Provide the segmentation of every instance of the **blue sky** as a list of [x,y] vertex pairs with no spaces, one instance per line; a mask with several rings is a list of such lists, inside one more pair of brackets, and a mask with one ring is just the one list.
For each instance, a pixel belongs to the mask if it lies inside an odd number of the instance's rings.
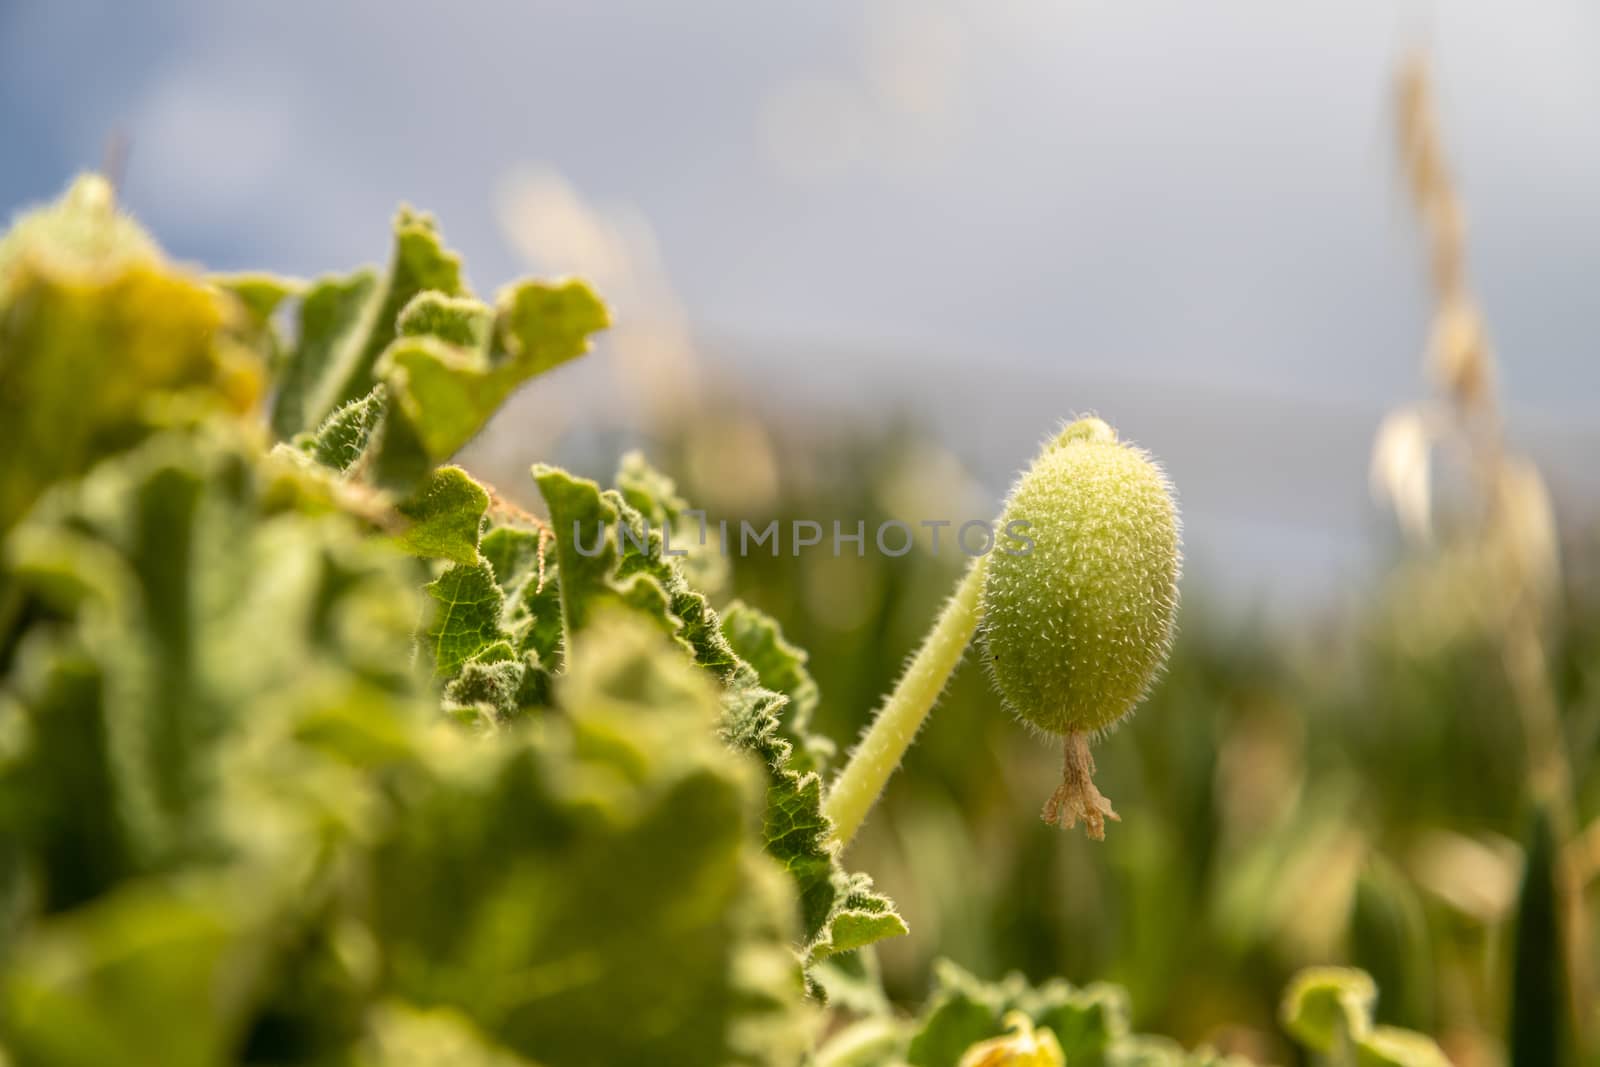
[[[1469,217],[1472,270],[1496,339],[1512,430],[1545,464],[1565,517],[1591,517],[1600,498],[1596,286],[1600,261],[1600,9],[1582,0],[1441,3],[950,0],[874,2],[273,3],[10,0],[0,5],[0,211],[52,195],[74,171],[97,164],[113,131],[132,141],[124,197],[175,254],[216,268],[263,267],[312,276],[381,257],[388,217],[401,199],[436,211],[485,292],[518,273],[579,267],[506,234],[506,184],[518,173],[552,177],[598,216],[647,239],[652,284],[623,291],[618,316],[656,316],[666,290],[700,358],[743,383],[752,405],[923,410],[995,495],[1055,420],[1093,408],[1163,456],[1185,496],[1191,559],[1257,597],[1330,591],[1369,561],[1386,525],[1367,499],[1366,446],[1384,410],[1418,397],[1429,308],[1415,232],[1395,173],[1389,107],[1394,66],[1411,46],[1425,43],[1435,60],[1444,131]],[[576,369],[559,388],[595,396],[606,370]],[[517,428],[502,419],[485,448],[516,454]]]

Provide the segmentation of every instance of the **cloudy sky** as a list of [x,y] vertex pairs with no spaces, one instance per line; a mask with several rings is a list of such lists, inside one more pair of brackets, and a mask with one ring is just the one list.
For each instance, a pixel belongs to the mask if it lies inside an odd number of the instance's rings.
[[[1411,215],[1395,174],[1390,107],[1394,67],[1416,45],[1433,55],[1445,138],[1468,213],[1473,272],[1502,361],[1502,388],[1516,438],[1545,463],[1564,517],[1592,516],[1600,496],[1600,314],[1600,7],[1583,0],[1527,3],[1233,0],[816,0],[802,5],[699,0],[566,3],[10,0],[0,3],[0,212],[53,194],[74,171],[98,164],[113,133],[131,141],[124,196],[176,255],[218,268],[263,267],[310,276],[380,258],[392,209],[402,199],[436,211],[483,292],[530,268],[605,274],[620,319],[662,323],[763,405],[921,409],[995,496],[1055,420],[1093,408],[1164,457],[1184,495],[1192,560],[1254,599],[1330,591],[1371,561],[1386,525],[1366,493],[1367,444],[1384,410],[1418,397],[1429,307]],[[516,449],[515,431],[497,425],[498,447]]]

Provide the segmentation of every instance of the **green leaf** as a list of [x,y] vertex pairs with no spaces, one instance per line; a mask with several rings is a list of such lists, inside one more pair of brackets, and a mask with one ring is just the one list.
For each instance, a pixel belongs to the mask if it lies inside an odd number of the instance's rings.
[[264,329],[270,324],[272,317],[286,300],[301,293],[305,287],[304,282],[268,273],[248,272],[228,274],[214,274],[209,276],[210,282],[236,298],[247,313],[249,320],[254,326]]
[[403,207],[394,222],[395,243],[389,266],[381,280],[369,270],[317,282],[302,301],[298,342],[289,354],[279,380],[272,427],[283,438],[317,427],[340,406],[368,394],[377,383],[374,369],[382,353],[396,337],[401,310],[420,293],[431,289],[451,297],[464,295],[459,257],[444,248],[432,217]]
[[628,504],[658,527],[675,522],[689,507],[688,501],[678,494],[675,483],[664,474],[649,464],[641,452],[633,450],[622,455],[615,481],[618,492]]
[[386,402],[382,388],[378,387],[366,396],[337,408],[313,434],[298,435],[295,439],[297,445],[321,465],[341,474],[350,474],[359,470],[363,460],[373,454],[382,435],[386,413]]
[[556,288],[525,281],[502,296],[493,332],[496,345],[484,347],[489,330],[488,309],[476,302],[448,300],[438,294],[421,294],[408,310],[403,337],[385,352],[376,372],[388,385],[396,408],[411,425],[424,450],[436,462],[451,456],[471,439],[519,384],[587,351],[589,335],[607,325],[605,309],[587,288],[576,282]]
[[513,719],[523,707],[524,675],[529,666],[524,660],[514,658],[510,645],[501,642],[486,649],[476,658],[461,665],[460,673],[445,686],[443,697],[446,708],[458,714],[471,711],[468,722],[482,716],[490,725]]
[[254,352],[271,377],[275,377],[281,369],[287,349],[274,316],[280,305],[303,289],[303,283],[264,273],[210,275],[209,282],[227,297],[228,313],[225,317],[225,332],[233,340]]
[[[301,303],[297,341],[275,361],[276,395],[271,425],[281,438],[316,432],[300,444],[320,462],[341,472],[357,471],[377,486],[406,492],[475,436],[518,384],[586,351],[589,335],[607,325],[605,308],[583,284],[574,282],[555,286],[527,281],[505,289],[493,311],[464,290],[458,257],[444,248],[430,217],[402,209],[395,223],[395,248],[388,271],[380,278],[369,270],[312,284]],[[273,306],[270,287],[245,290],[263,307]]]
[[487,491],[458,466],[436,469],[426,482],[409,498],[400,504],[398,510],[412,524],[399,538],[400,545],[413,554],[427,558],[443,559],[470,566],[479,562],[479,534],[489,502]]
[[548,703],[549,684],[560,659],[563,636],[559,583],[554,559],[546,559],[547,548],[554,543],[548,531],[509,526],[493,526],[483,539],[481,549],[507,599],[501,625],[524,658],[522,689],[517,698],[519,708]]
[[503,294],[493,323],[488,308],[478,302],[434,292],[419,293],[401,314],[400,338],[385,351],[374,372],[387,384],[395,417],[404,419],[422,451],[434,463],[450,457],[474,436],[519,384],[587,351],[589,334],[607,326],[604,308],[587,288],[576,282],[556,288],[526,281]]
[[1568,1006],[1570,1001],[1565,964],[1567,947],[1562,935],[1558,864],[1562,863],[1561,850],[1546,809],[1536,808],[1528,829],[1524,873],[1518,897],[1510,994],[1509,1059],[1520,1067],[1550,1067],[1575,1061],[1571,1054],[1573,1043]]
[[[363,354],[363,365],[370,368],[383,348],[395,337],[402,310],[421,292],[436,291],[450,297],[467,295],[461,276],[461,263],[458,255],[444,247],[433,216],[402,205],[394,224],[395,244],[383,300]],[[369,382],[353,389],[357,396],[371,386]]]
[[1290,1035],[1311,1051],[1341,1063],[1353,1063],[1363,1067],[1444,1067],[1449,1062],[1432,1038],[1396,1027],[1372,1025],[1372,1014],[1378,991],[1370,976],[1362,970],[1338,967],[1316,967],[1299,972],[1287,989],[1281,1009],[1282,1020]]
[[586,284],[576,281],[554,284],[524,280],[500,291],[496,301],[496,323],[497,349],[505,353],[517,379],[521,380],[544,373],[586,352],[591,334],[609,327],[609,315],[604,305]]
[[[824,937],[813,943],[810,955],[814,959],[840,952],[849,952],[886,938],[906,934],[906,926],[887,899],[873,891],[870,878],[863,873],[843,874],[835,871],[830,880],[834,890],[832,907],[825,920]],[[777,841],[772,841],[772,847],[777,851]]]
[[122,878],[292,846],[298,832],[326,819],[311,753],[293,747],[302,773],[279,782],[280,768],[265,769],[271,801],[254,798],[251,818],[241,818],[228,798],[258,788],[252,775],[224,762],[223,753],[262,755],[278,749],[240,743],[241,732],[282,733],[331,706],[341,708],[349,732],[367,708],[398,723],[412,723],[421,682],[408,667],[419,605],[403,559],[366,542],[354,522],[266,511],[282,507],[281,486],[262,484],[248,459],[224,438],[178,432],[153,439],[126,456],[100,465],[78,485],[53,492],[8,541],[5,580],[16,590],[56,606],[58,625],[23,644],[6,690],[19,704],[25,740],[0,774],[0,803],[9,837],[30,843],[41,880],[35,892],[48,911],[91,901]]
[[889,899],[874,891],[868,875],[847,873],[828,844],[831,827],[822,809],[821,777],[792,767],[793,746],[780,735],[778,715],[784,699],[740,677],[724,700],[722,736],[733,747],[753,753],[767,768],[769,782],[763,828],[769,854],[779,861],[792,878],[800,898],[805,935],[804,957],[809,964],[907,931]]
[[424,291],[419,293],[400,311],[396,332],[402,337],[430,336],[459,347],[482,352],[487,350],[493,319],[492,311],[480,301],[469,297],[453,297],[437,291]]
[[219,344],[223,298],[200,278],[169,265],[139,227],[116,212],[110,188],[101,178],[81,178],[60,202],[23,216],[0,245],[0,453],[8,457],[7,477],[0,479],[0,533],[11,527],[51,483],[83,473],[94,462],[136,443],[162,422],[178,417],[179,407],[165,401],[182,394],[184,410],[198,416],[210,411],[244,412],[253,405],[260,389],[261,367],[243,348]]
[[619,548],[618,531],[625,520],[630,533],[642,534],[642,520],[613,492],[602,492],[594,482],[575,477],[557,468],[537,464],[532,471],[550,514],[561,586],[561,599],[565,638],[568,646],[606,606],[627,606],[639,612],[670,636],[679,639],[684,622],[671,612],[668,594],[652,571],[663,572],[646,558],[643,563],[631,542],[622,542],[634,556],[629,560]]
[[562,626],[558,572],[553,559],[547,559],[547,552],[555,540],[547,531],[495,525],[484,538],[481,551],[493,570],[505,596],[507,605],[504,628],[514,636],[519,650],[535,653],[545,663],[553,663],[561,648]]
[[[469,721],[504,722],[531,706],[546,704],[562,637],[559,598],[553,565],[546,571],[542,564],[543,537],[535,531],[497,525],[483,537],[480,563],[453,565],[426,589],[437,602],[424,642],[435,663],[435,677],[444,682],[444,701],[448,711]],[[461,515],[482,515],[481,501],[464,493]],[[464,555],[467,544],[463,537],[456,542]],[[465,522],[456,524],[464,534]]]
[[437,579],[425,586],[425,592],[434,602],[432,616],[423,632],[423,645],[430,655],[435,678],[450,678],[457,674],[465,664],[506,639],[499,626],[505,599],[487,564],[457,564],[450,565]]
[[1002,1015],[1017,990],[984,983],[949,961],[941,960],[934,965],[935,989],[909,1043],[906,1060],[914,1067],[955,1067],[968,1048],[1002,1032]]
[[641,452],[634,450],[622,455],[615,479],[616,489],[625,501],[666,537],[669,531],[672,557],[687,583],[705,596],[714,596],[726,586],[731,571],[720,540],[712,535],[703,511],[691,513],[690,504],[678,494],[673,480],[649,464]]
[[782,731],[794,747],[793,764],[797,770],[823,772],[834,753],[833,742],[810,731],[810,720],[819,700],[819,692],[806,667],[806,652],[785,639],[775,619],[737,599],[721,612],[721,631],[733,651],[755,671],[761,686],[785,696],[787,700],[781,719]]
[[1051,1031],[1070,1064],[1092,1065],[1110,1061],[1114,1050],[1129,1043],[1127,996],[1120,988],[1099,984],[1081,990],[1057,979],[1035,989],[1016,973],[997,983],[984,983],[947,960],[935,965],[936,988],[911,1041],[908,1062],[920,1065],[956,1064],[972,1045],[1004,1034],[1006,1016],[1018,1011],[1036,1026]]
[[[788,872],[801,899],[807,962],[905,932],[905,926],[887,899],[874,892],[866,875],[846,875],[828,841],[830,827],[821,809],[821,778],[793,760],[794,746],[782,736],[779,716],[789,698],[762,686],[760,675],[736,654],[705,597],[688,586],[673,557],[666,557],[660,530],[615,491],[601,491],[596,483],[541,465],[533,471],[550,513],[561,579],[561,600],[568,642],[581,633],[597,612],[621,605],[633,608],[678,641],[723,686],[721,735],[729,745],[757,756],[768,769],[768,798],[763,823],[769,852]],[[777,677],[793,685],[800,682],[774,659],[767,664]],[[739,630],[748,637],[763,625],[749,614]]]
[[545,537],[540,531],[505,525],[492,526],[482,539],[481,552],[495,574],[497,582],[508,599],[515,599],[530,582],[536,584],[545,578],[553,576],[553,565],[549,574],[545,574],[544,557]]
[[51,273],[80,274],[103,270],[113,274],[131,266],[160,261],[161,249],[139,222],[116,210],[115,190],[105,177],[87,172],[76,177],[58,201],[21,213],[0,240],[0,298],[10,298],[6,289],[20,272],[47,266]]
[[360,342],[360,333],[379,284],[375,272],[363,270],[344,277],[326,277],[313,282],[302,298],[298,307],[296,344],[286,355],[275,380],[276,392],[271,421],[274,432],[283,440],[316,428],[348,400],[325,400],[321,394],[335,391],[324,383],[337,373],[340,362],[348,358],[343,353]]
[[1359,1038],[1370,1032],[1372,1009],[1377,997],[1376,986],[1364,971],[1342,967],[1317,967],[1304,970],[1297,974],[1286,991],[1280,1010],[1280,1016],[1286,1030],[1299,1042],[1314,1052],[1329,1054],[1342,1047],[1341,1043]]
[[665,546],[661,531],[613,490],[601,491],[595,483],[540,464],[533,471],[550,513],[562,578],[562,606],[568,636],[580,631],[601,605],[622,603],[640,610],[687,647],[697,663],[713,673],[728,688],[725,704],[732,710],[749,704],[765,706],[782,703],[782,696],[761,690],[755,671],[739,660],[720,631],[720,623],[704,595],[691,588]]
[[134,886],[34,930],[15,951],[2,983],[8,1042],[22,1063],[51,1067],[99,1067],[111,1063],[157,1067],[208,1067],[229,1060],[242,1030],[253,965],[239,900],[214,888],[206,894]]
[[105,718],[105,675],[92,658],[78,650],[35,647],[27,664],[33,677],[23,679],[19,694],[27,704],[28,745],[21,758],[0,770],[0,794],[9,800],[4,806],[6,835],[37,863],[34,886],[42,911],[61,911],[96,898],[136,867],[136,847],[118,811],[119,788],[111,761],[111,739]]
[[776,620],[741,601],[735,601],[722,611],[721,627],[723,635],[733,649],[756,673],[761,685],[787,697],[786,716],[789,727],[797,733],[807,733],[811,716],[819,700],[817,687],[806,668],[806,653],[785,639]]
[[485,354],[428,336],[402,338],[386,351],[378,371],[388,386],[399,414],[407,420],[425,453],[436,462],[451,456],[475,435],[505,400],[515,382],[491,373]]
[[419,1005],[449,1005],[469,1017],[486,1037],[524,1056],[574,1066],[628,1063],[794,1063],[803,1038],[800,975],[787,946],[795,933],[781,903],[785,898],[749,827],[759,797],[752,769],[715,743],[709,728],[718,708],[715,687],[638,624],[615,618],[597,622],[559,693],[565,716],[541,721],[542,730],[507,732],[495,746],[473,748],[468,759],[442,764],[424,800],[408,814],[378,855],[377,884],[407,887],[378,897],[378,932],[389,953],[392,990]]
[[1244,1066],[1244,1061],[1223,1058],[1204,1046],[1189,1052],[1172,1039],[1130,1033],[1128,997],[1122,988],[1099,983],[1081,989],[1057,979],[1035,988],[1016,972],[997,982],[984,982],[946,960],[935,963],[935,988],[921,1018],[914,1022],[905,1060],[916,1067],[956,1067],[980,1045],[1018,1029],[1018,1021],[1025,1018],[1041,1037],[1048,1030],[1068,1064],[1083,1067],[1195,1067],[1225,1064]]
[[1383,992],[1374,1016],[1388,1023],[1427,1030],[1433,1023],[1434,975],[1436,966],[1426,918],[1414,887],[1390,862],[1375,854],[1370,857],[1356,885],[1350,923],[1351,962],[1369,973]]
[[1039,1026],[1047,1027],[1055,1034],[1069,1063],[1088,1066],[1102,1062],[1111,1048],[1128,1037],[1131,1011],[1126,992],[1119,987],[1103,983],[1095,983],[1083,988],[1075,988],[1062,981],[1053,981],[1045,984],[1033,999],[1021,1005]]
[[449,550],[459,562],[426,588],[438,603],[424,641],[435,662],[435,677],[445,681],[445,708],[470,721],[504,722],[528,707],[548,703],[552,672],[562,639],[559,594],[552,565],[547,572],[543,564],[544,536],[534,531],[505,526],[492,527],[483,538],[481,555],[476,537],[489,499],[483,489],[456,468],[446,468],[434,474],[429,508],[418,502],[413,511],[431,513],[427,543],[410,545],[418,553],[444,559]]

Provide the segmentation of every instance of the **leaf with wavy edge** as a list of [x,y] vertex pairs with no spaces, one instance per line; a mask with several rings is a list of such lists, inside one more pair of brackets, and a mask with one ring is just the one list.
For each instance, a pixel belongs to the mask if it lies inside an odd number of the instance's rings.
[[[808,963],[906,931],[888,899],[872,891],[867,875],[845,873],[828,844],[829,826],[821,808],[821,778],[794,766],[793,747],[781,734],[779,715],[790,698],[763,686],[757,670],[740,658],[723,633],[720,619],[702,595],[690,588],[672,557],[666,557],[660,532],[620,495],[554,467],[536,466],[533,474],[550,512],[561,579],[561,600],[568,644],[584,631],[605,603],[632,603],[669,634],[722,685],[721,734],[730,745],[756,754],[768,769],[768,794],[763,826],[768,852],[786,868],[800,897],[805,937],[801,953]],[[619,529],[630,531],[631,537],[619,537]]]
[[480,561],[479,536],[489,499],[487,491],[458,466],[435,469],[426,482],[397,508],[411,524],[399,537],[399,543],[412,554],[428,558],[442,559],[471,566]]
[[394,244],[388,268],[381,277],[368,269],[343,277],[322,278],[313,284],[301,302],[297,342],[286,356],[277,384],[277,396],[272,418],[273,428],[283,439],[317,427],[338,408],[369,393],[377,382],[374,367],[397,333],[400,312],[417,294],[431,289],[452,297],[465,295],[459,256],[444,247],[432,216],[402,206],[394,222]]

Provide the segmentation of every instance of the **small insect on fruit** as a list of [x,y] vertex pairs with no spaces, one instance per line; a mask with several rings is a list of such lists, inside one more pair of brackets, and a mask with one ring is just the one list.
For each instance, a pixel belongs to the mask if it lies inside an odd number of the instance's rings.
[[1025,723],[1042,732],[1064,738],[1063,780],[1044,808],[1043,819],[1069,829],[1082,819],[1091,838],[1103,839],[1105,819],[1119,818],[1094,784],[1089,741],[1127,716],[1148,690],[1166,658],[1173,633],[1180,569],[1180,522],[1170,483],[1147,452],[1120,441],[1106,422],[1092,416],[1074,421],[1052,440],[1010,492],[1000,524],[1024,523],[1034,546],[1025,553],[995,552],[988,560],[980,602],[985,659],[1006,705]]

